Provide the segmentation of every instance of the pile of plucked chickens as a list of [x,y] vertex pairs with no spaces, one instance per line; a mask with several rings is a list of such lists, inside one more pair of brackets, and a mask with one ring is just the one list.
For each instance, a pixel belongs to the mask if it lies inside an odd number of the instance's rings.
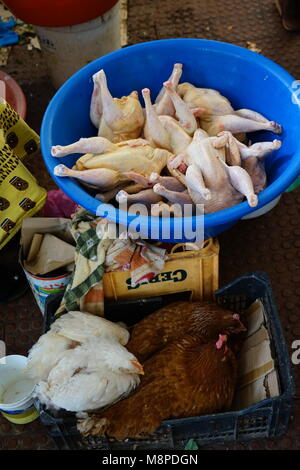
[[150,90],[146,88],[142,90],[145,108],[141,107],[137,90],[121,98],[114,98],[108,88],[105,73],[101,70],[93,76],[94,86],[90,109],[90,119],[98,130],[98,137],[83,138],[67,146],[53,145],[51,152],[55,158],[74,153],[85,153],[77,161],[75,166],[71,169],[62,164],[54,167],[54,174],[61,177],[72,177],[99,191],[96,197],[103,202],[115,201],[121,203],[146,205],[153,216],[181,216],[184,204],[199,204],[206,214],[227,208],[239,203],[246,197],[250,206],[255,207],[258,202],[257,194],[267,186],[267,180],[264,165],[264,157],[281,146],[280,139],[247,145],[246,133],[265,129],[280,135],[282,126],[249,109],[234,110],[228,99],[215,90],[197,87],[189,83],[179,83],[182,73],[182,64],[174,64],[173,71],[156,98],[154,105],[151,101]]
[[72,411],[88,411],[93,413],[79,420],[78,429],[84,435],[110,436],[118,440],[129,438],[142,439],[153,434],[164,419],[187,417],[230,410],[235,390],[237,375],[237,364],[236,355],[242,344],[246,329],[240,320],[239,316],[213,303],[180,301],[169,305],[151,314],[132,327],[131,334],[124,328],[105,319],[81,312],[69,312],[55,321],[48,332],[42,336],[30,351],[28,371],[38,382],[35,393],[48,408],[62,408]]

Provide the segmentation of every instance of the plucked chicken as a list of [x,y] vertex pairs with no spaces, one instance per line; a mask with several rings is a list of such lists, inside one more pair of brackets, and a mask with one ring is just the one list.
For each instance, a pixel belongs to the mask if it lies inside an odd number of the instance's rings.
[[166,165],[168,160],[172,157],[171,153],[164,149],[158,148],[154,148],[141,139],[141,141],[134,145],[130,144],[125,144],[99,154],[95,155],[91,153],[86,154],[79,158],[76,163],[76,169],[70,169],[63,165],[57,165],[54,169],[54,174],[61,177],[68,176],[74,177],[103,191],[107,191],[125,182],[131,181],[125,174],[127,172],[136,172],[148,177],[154,172],[160,174],[162,170]]
[[65,146],[52,146],[52,156],[59,157],[75,153],[84,153],[72,169],[60,164],[53,169],[56,176],[76,178],[88,187],[100,189],[95,197],[104,203],[114,199],[117,203],[142,204],[155,216],[182,216],[182,208],[187,205],[202,204],[206,214],[227,208],[239,203],[246,197],[250,206],[255,207],[258,203],[257,194],[267,186],[267,180],[263,158],[269,153],[280,148],[281,141],[261,142],[247,146],[245,133],[264,129],[281,134],[281,126],[257,112],[247,109],[234,110],[229,100],[217,90],[197,87],[190,83],[179,83],[182,73],[182,64],[176,63],[169,78],[164,83],[153,105],[148,87],[142,90],[145,107],[143,111],[135,91],[121,99],[113,98],[108,88],[105,73],[101,70],[93,75],[94,86],[90,108],[90,119],[99,130],[98,137],[84,138]]
[[218,141],[225,136],[211,137],[203,130],[199,129],[194,133],[193,140],[184,153],[174,159],[170,164],[173,166],[178,167],[182,162],[187,164],[185,179],[189,194],[195,204],[204,204],[204,213],[210,213],[230,207],[241,201],[245,195],[251,207],[255,207],[259,201],[254,193],[253,183],[247,172],[238,166],[228,166],[225,162],[226,157],[223,146],[223,152],[219,149]]
[[137,91],[130,92],[130,95],[119,98],[113,98],[107,86],[106,76],[103,70],[101,70],[95,75],[95,80],[98,81],[99,89],[98,98],[101,99],[102,114],[100,120],[98,135],[107,138],[112,142],[119,142],[130,139],[134,139],[140,136],[144,121],[144,114],[139,100]]
[[267,119],[259,113],[248,109],[242,109],[235,111],[228,99],[221,95],[217,90],[204,88],[198,88],[189,83],[181,83],[177,88],[179,94],[183,99],[192,109],[197,108],[200,116],[200,124],[203,129],[207,131],[209,135],[216,135],[220,132],[226,130],[234,134],[248,132],[252,132],[260,130],[268,130],[280,134],[282,130],[280,125]]

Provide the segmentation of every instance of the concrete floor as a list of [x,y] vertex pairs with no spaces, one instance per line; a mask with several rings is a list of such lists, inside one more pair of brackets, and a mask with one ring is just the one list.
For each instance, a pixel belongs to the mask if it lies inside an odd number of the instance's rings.
[[[255,42],[262,54],[276,61],[290,72],[297,79],[300,75],[300,33],[288,33],[283,29],[272,0],[255,0],[245,3],[238,0],[185,0],[184,6],[171,0],[151,0],[128,0],[128,38],[130,44],[156,39],[179,37],[192,37],[214,39],[230,42],[247,47],[247,41]],[[291,344],[296,339],[300,339],[300,296],[299,292],[300,274],[300,209],[300,191],[296,190],[283,196],[278,206],[270,213],[258,219],[241,222],[230,230],[219,237],[221,247],[220,262],[220,286],[249,271],[264,270],[271,279],[290,355],[292,353]],[[2,68],[17,80],[24,90],[28,103],[27,121],[38,133],[45,109],[54,92],[48,77],[46,65],[39,50],[28,51],[26,47],[16,45],[12,49],[7,66]],[[0,305],[0,337],[5,339],[9,353],[25,354],[42,332],[42,318],[29,290],[23,298],[6,305]],[[0,416],[0,449],[56,449],[54,443],[38,420],[31,424],[22,426],[12,425]],[[243,444],[225,445],[228,449],[300,449],[300,366],[294,366],[293,371],[297,388],[294,411],[289,431],[285,437],[277,440],[261,440]],[[55,188],[41,158],[36,158],[27,165],[38,179],[41,185],[49,189]],[[15,258],[17,250],[17,238],[1,254],[1,263],[9,262]]]

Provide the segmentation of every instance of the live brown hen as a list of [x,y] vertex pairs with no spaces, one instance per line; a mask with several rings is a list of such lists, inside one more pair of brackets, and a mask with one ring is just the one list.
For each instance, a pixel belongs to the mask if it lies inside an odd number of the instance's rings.
[[78,427],[83,434],[102,435],[106,434],[119,440],[123,440],[127,437],[142,439],[152,434],[164,419],[178,418],[218,412],[230,409],[235,389],[237,364],[233,350],[225,344],[227,339],[233,337],[232,333],[239,333],[245,329],[238,316],[214,303],[208,302],[193,302],[181,301],[169,305],[151,314],[133,327],[128,347],[144,364],[144,376],[138,389],[128,398],[116,404],[100,415],[94,415],[80,422]]
[[[204,339],[217,341],[220,334],[229,334],[233,333],[237,334],[246,330],[241,322],[238,315],[212,302],[196,302],[180,301],[169,304],[146,317],[133,327],[127,347],[142,363],[154,353],[162,349],[169,343],[186,334],[198,335]],[[230,338],[230,345],[239,335],[235,337]]]
[[92,416],[78,423],[78,428],[82,434],[101,436],[105,434],[118,440],[129,438],[143,439],[154,433],[164,419],[186,417],[229,410],[231,405],[235,388],[237,372],[237,365],[235,356],[227,345],[218,346],[212,341],[207,342],[201,337],[186,334],[147,360],[144,365],[145,375],[140,386],[134,394],[113,406],[101,414]]

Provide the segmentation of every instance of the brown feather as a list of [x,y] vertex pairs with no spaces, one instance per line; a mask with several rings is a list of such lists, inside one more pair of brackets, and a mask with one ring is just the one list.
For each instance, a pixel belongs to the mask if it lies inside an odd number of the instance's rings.
[[233,318],[233,313],[214,303],[208,302],[196,302],[180,301],[168,305],[147,316],[133,327],[130,339],[127,345],[128,350],[138,357],[139,361],[143,361],[154,353],[162,349],[168,344],[186,333],[200,336],[207,339],[211,339],[217,341],[219,333],[224,334],[238,333],[243,326],[239,320]]

